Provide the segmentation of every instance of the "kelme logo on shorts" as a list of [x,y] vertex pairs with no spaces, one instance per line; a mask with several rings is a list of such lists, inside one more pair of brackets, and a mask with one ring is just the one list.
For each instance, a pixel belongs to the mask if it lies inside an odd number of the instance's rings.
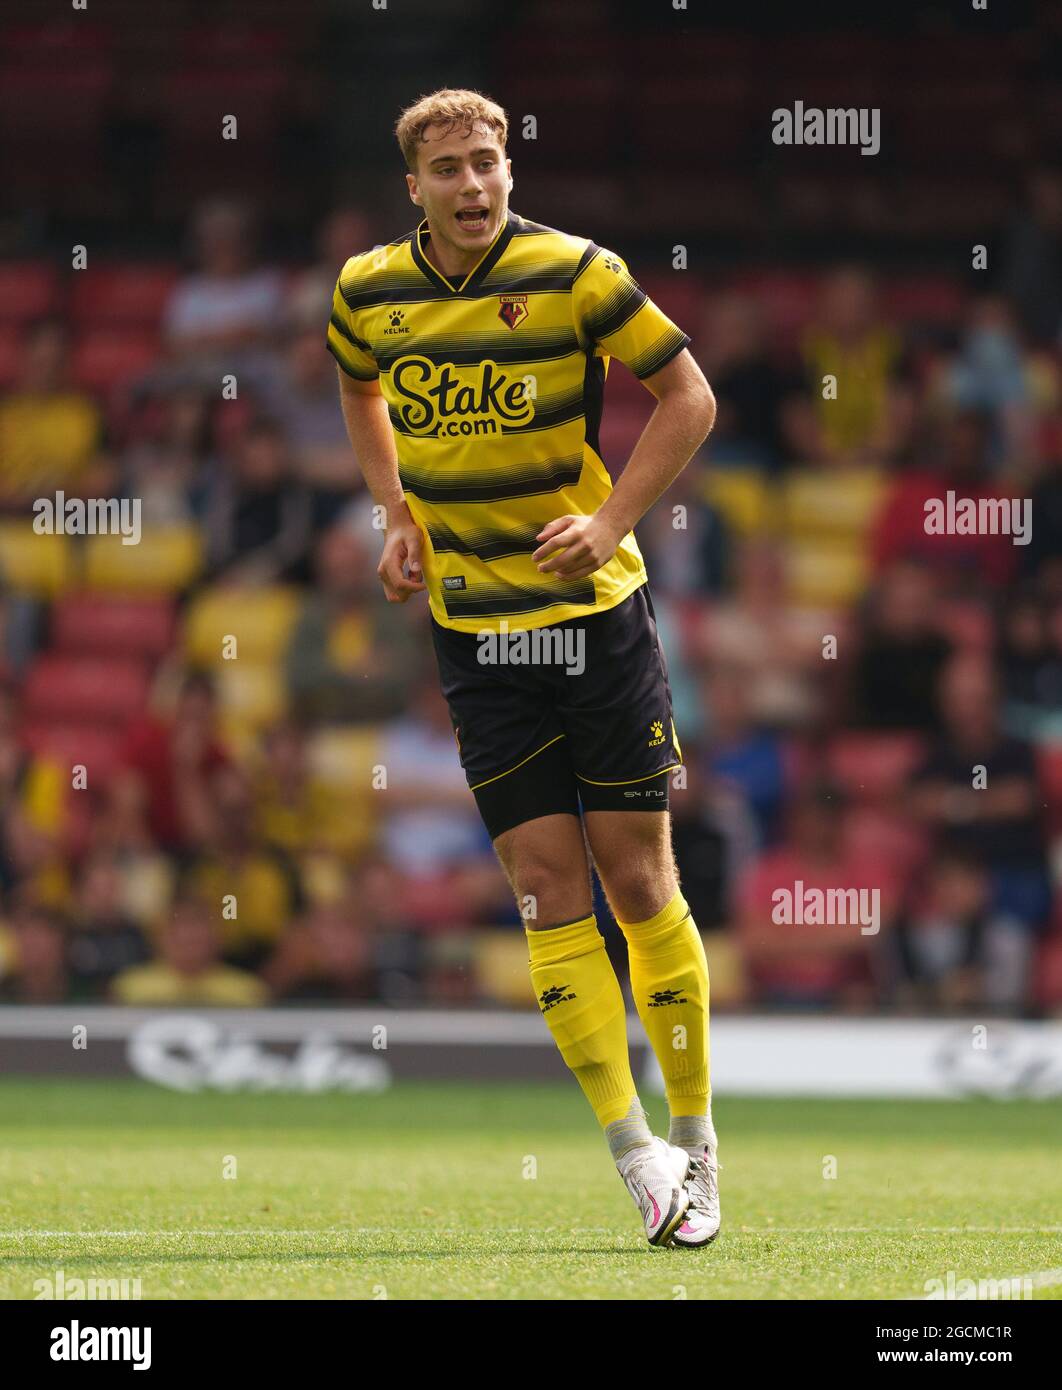
[[559,1003],[577,998],[574,992],[566,993],[568,986],[552,986],[543,991],[539,998],[542,1013],[547,1012]]
[[653,720],[649,727],[649,734],[648,747],[660,746],[664,741],[664,734],[662,721],[658,720]]
[[528,391],[527,379],[508,374],[493,361],[485,360],[472,367],[457,369],[448,363],[440,367],[423,357],[411,355],[397,361],[392,369],[392,384],[401,399],[397,413],[405,429],[418,436],[456,437],[499,433],[504,427],[516,427],[528,424],[534,416],[534,402]]

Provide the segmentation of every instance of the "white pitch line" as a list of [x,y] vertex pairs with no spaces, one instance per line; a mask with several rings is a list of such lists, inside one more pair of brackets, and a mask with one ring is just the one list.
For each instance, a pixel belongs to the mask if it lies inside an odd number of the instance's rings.
[[[267,1228],[151,1230],[92,1230],[70,1231],[44,1230],[0,1231],[0,1240],[44,1239],[141,1238],[201,1238],[287,1236],[291,1237],[381,1235],[397,1235],[396,1227],[352,1227],[342,1228]],[[723,1226],[728,1235],[810,1234],[814,1235],[883,1234],[921,1235],[1010,1234],[1041,1235],[1062,1233],[1062,1226],[877,1227],[767,1226]],[[562,1233],[576,1235],[617,1234],[615,1226],[546,1227],[525,1226],[506,1229],[506,1234],[536,1235]],[[471,1233],[467,1228],[444,1228],[428,1232],[436,1236],[468,1238]]]

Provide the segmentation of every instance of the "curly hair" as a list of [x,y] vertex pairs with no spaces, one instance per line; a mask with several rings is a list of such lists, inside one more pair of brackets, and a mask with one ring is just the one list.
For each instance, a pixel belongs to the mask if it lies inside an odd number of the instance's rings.
[[508,118],[504,109],[487,97],[475,90],[446,88],[421,97],[401,113],[395,127],[395,134],[410,172],[417,174],[417,154],[423,142],[424,129],[433,125],[443,126],[447,134],[458,128],[468,133],[478,124],[497,137],[503,151],[507,142]]

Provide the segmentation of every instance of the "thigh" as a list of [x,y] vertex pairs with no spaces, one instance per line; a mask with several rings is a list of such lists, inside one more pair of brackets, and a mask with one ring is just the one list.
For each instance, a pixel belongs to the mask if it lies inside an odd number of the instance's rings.
[[551,815],[579,815],[578,790],[570,760],[569,747],[551,689],[538,668],[531,665],[501,667],[480,662],[477,635],[453,632],[432,622],[432,630],[443,695],[447,700],[460,760],[483,821],[493,840],[523,822]]
[[557,676],[559,717],[570,742],[572,760],[585,810],[638,810],[667,809],[667,772],[681,764],[681,752],[674,727],[670,683],[647,588],[643,586],[616,608],[582,621],[585,631],[585,666],[580,674]]

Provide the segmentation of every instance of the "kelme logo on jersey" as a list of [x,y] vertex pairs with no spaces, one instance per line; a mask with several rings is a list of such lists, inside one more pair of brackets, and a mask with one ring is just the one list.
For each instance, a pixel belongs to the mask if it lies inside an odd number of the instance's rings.
[[398,406],[397,412],[406,430],[421,436],[461,436],[499,433],[502,428],[528,424],[534,416],[534,402],[528,393],[526,378],[509,374],[494,361],[484,360],[473,367],[458,369],[448,363],[441,367],[421,356],[408,356],[398,360],[392,369],[392,386],[404,403]]
[[664,732],[661,720],[653,720],[650,725],[649,730],[650,736],[648,742],[649,747],[658,746],[664,742]]

